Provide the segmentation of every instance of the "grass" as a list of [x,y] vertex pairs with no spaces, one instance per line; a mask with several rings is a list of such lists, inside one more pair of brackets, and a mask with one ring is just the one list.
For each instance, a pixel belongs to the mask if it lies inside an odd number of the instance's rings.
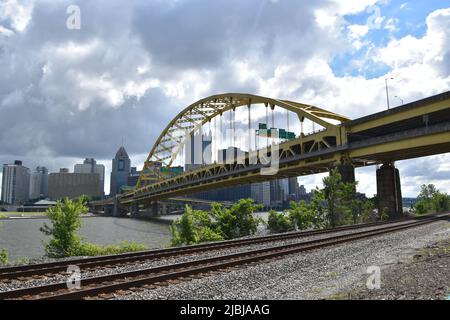
[[349,299],[349,294],[344,292],[339,292],[327,297],[327,300],[345,300]]
[[125,241],[118,245],[109,245],[103,246],[91,243],[82,243],[80,247],[75,254],[78,256],[97,256],[119,254],[124,253],[144,251],[150,249],[145,245],[132,242]]

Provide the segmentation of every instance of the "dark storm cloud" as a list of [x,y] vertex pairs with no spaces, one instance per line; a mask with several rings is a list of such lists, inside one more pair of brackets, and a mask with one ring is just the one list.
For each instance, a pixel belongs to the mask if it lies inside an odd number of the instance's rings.
[[265,62],[258,66],[273,71],[273,65],[268,61],[280,63],[304,58],[314,54],[321,54],[326,50],[322,44],[326,41],[333,41],[332,37],[327,38],[327,34],[318,30],[313,10],[327,1],[278,1],[256,0],[243,1],[239,0],[218,0],[212,1],[204,0],[182,1],[169,5],[164,1],[153,1],[139,3],[133,19],[135,30],[155,62],[165,71],[170,72],[181,69],[202,68],[215,69],[221,66],[227,61],[238,58]]

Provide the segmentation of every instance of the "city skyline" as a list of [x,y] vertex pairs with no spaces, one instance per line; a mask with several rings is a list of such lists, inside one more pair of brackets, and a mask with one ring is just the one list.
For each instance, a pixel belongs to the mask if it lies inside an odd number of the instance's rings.
[[[385,80],[388,79],[391,108],[450,89],[450,61],[444,58],[450,53],[449,37],[450,9],[445,1],[386,1],[366,0],[344,3],[330,0],[304,3],[287,1],[216,1],[214,5],[204,6],[200,2],[187,8],[183,0],[170,5],[140,1],[109,6],[100,0],[94,4],[79,0],[83,18],[80,30],[68,30],[64,23],[69,0],[53,3],[34,1],[9,1],[0,15],[0,44],[4,53],[0,58],[1,72],[0,77],[0,126],[4,129],[0,139],[0,164],[21,160],[28,167],[47,166],[53,173],[62,167],[70,167],[86,157],[92,157],[105,166],[105,194],[109,193],[111,161],[123,138],[133,166],[140,170],[149,151],[161,131],[178,112],[198,99],[213,94],[232,91],[253,93],[312,104],[354,118],[386,109]],[[450,155],[445,155],[398,162],[404,196],[417,196],[421,183],[433,183],[443,192],[450,192]],[[376,193],[375,166],[356,170],[356,178],[360,183],[358,190],[369,195]],[[303,177],[299,182],[309,190],[321,184],[322,175]],[[206,15],[210,19],[217,17],[208,30],[190,22]],[[223,12],[229,12],[235,18],[231,26]],[[287,11],[295,16],[288,21],[281,19]],[[176,29],[167,21],[179,21],[181,31]],[[191,39],[188,46],[180,39]],[[428,167],[433,161],[434,169]]]

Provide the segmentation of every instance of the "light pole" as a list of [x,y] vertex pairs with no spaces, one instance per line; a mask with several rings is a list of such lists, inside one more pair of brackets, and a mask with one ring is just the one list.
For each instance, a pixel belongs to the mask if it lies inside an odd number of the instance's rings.
[[388,110],[390,109],[389,94],[388,85],[387,83],[389,79],[391,80],[395,79],[392,77],[390,78],[385,78],[386,94],[387,100],[387,104]]
[[401,101],[401,105],[405,104],[404,103],[404,100],[398,96],[395,96],[395,98],[397,98]]

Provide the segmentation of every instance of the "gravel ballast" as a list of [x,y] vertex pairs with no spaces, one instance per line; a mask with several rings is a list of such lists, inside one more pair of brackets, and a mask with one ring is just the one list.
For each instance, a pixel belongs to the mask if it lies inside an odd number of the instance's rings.
[[[321,234],[296,238],[285,240],[280,240],[257,244],[251,244],[243,246],[229,248],[218,250],[210,250],[203,252],[174,257],[165,258],[132,263],[125,265],[119,265],[111,267],[105,267],[92,270],[84,270],[81,275],[81,279],[113,274],[124,272],[156,267],[176,263],[188,262],[193,260],[204,259],[252,250],[262,249],[274,246],[279,246],[319,239],[335,236],[364,231],[373,230],[381,226],[373,226],[359,229],[341,231],[330,234]],[[57,274],[51,277],[28,280],[24,281],[14,280],[7,282],[0,282],[0,292],[30,287],[63,282],[67,280],[68,276]],[[36,262],[48,262],[57,261],[57,259],[46,258]],[[68,261],[82,257],[74,257],[72,258],[58,259],[61,261]],[[410,222],[399,222],[391,225],[402,225]]]
[[[381,288],[385,287],[383,275],[390,266],[407,261],[414,255],[416,250],[450,238],[450,224],[446,221],[439,221],[431,224],[355,242],[289,256],[282,259],[264,263],[216,275],[151,290],[147,290],[117,297],[119,299],[271,299],[342,299],[348,297],[347,293],[366,285],[369,275],[367,271],[370,266],[381,267]],[[434,291],[443,292],[448,290],[448,277],[443,279],[449,273],[436,273],[437,280],[430,282],[430,290]],[[448,261],[436,258],[426,268],[427,273],[432,274],[436,264],[442,263],[448,269]],[[424,277],[425,270],[411,270],[414,278],[424,278],[424,282],[429,281]],[[380,291],[378,296],[374,294],[373,299],[390,298],[388,294]],[[428,298],[425,293],[411,298]],[[411,289],[405,281],[403,292]],[[365,298],[362,294],[354,298]],[[442,299],[443,295],[433,295]],[[440,288],[434,288],[435,283]]]

